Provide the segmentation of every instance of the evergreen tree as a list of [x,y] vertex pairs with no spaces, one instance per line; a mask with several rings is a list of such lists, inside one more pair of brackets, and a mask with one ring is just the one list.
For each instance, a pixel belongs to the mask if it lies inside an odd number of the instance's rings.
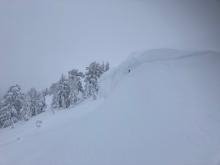
[[43,93],[37,92],[38,91],[34,88],[31,88],[28,92],[26,96],[26,105],[25,109],[27,112],[28,113],[24,113],[28,115],[34,116],[43,112],[44,112],[45,108],[46,108],[45,97]]
[[110,65],[108,61],[105,65],[104,73],[105,72],[106,72],[110,69]]
[[109,70],[109,62],[105,63],[103,62],[101,66],[101,69],[102,73],[103,73]]
[[100,65],[100,64],[96,62],[92,62],[87,68],[86,66],[85,81],[84,79],[85,83],[85,96],[88,97],[93,97],[93,99],[97,99],[96,98],[98,91],[98,77],[99,79],[102,74],[103,74],[104,70],[104,65]]
[[21,89],[19,85],[14,85],[13,87],[12,85],[4,96],[1,102],[0,117],[0,121],[1,127],[4,127],[12,125],[19,120],[21,120],[23,119],[23,115],[22,112],[25,102],[24,94],[21,91]]
[[68,108],[70,105],[70,88],[68,80],[66,79],[64,75],[62,75],[60,80],[56,84],[56,85],[54,84],[55,89],[53,89],[53,94],[52,107],[55,108]]
[[49,95],[49,90],[50,89],[46,88],[42,91],[43,96],[45,96]]
[[82,97],[84,93],[84,92],[81,79],[84,77],[83,73],[78,71],[77,69],[74,69],[68,72],[68,77],[70,89],[70,98],[71,104],[76,104]]

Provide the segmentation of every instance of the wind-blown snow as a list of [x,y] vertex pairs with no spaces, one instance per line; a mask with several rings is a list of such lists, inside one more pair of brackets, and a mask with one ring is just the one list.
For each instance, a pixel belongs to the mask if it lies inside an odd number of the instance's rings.
[[[85,102],[80,105],[68,110],[53,113],[49,108],[47,112],[40,115],[26,123],[21,123],[14,129],[4,129],[0,130],[0,164],[5,165],[46,165],[50,164],[57,165],[61,164],[70,165],[74,164],[81,165],[131,165],[138,164],[161,165],[218,165],[220,157],[220,54],[211,51],[203,52],[188,52],[173,50],[153,50],[131,56],[122,64],[110,72],[103,76],[100,83],[101,89],[100,97],[105,96],[95,101],[89,101]],[[35,122],[39,120],[43,121],[41,127],[36,127]]]

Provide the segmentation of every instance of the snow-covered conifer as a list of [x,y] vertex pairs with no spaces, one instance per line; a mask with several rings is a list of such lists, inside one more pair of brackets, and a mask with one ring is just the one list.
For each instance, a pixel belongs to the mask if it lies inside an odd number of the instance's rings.
[[81,99],[82,99],[82,97],[84,93],[83,87],[82,84],[82,80],[81,80],[84,76],[82,72],[80,72],[76,69],[74,69],[68,72],[68,78],[70,89],[70,98],[71,104],[75,104],[76,103]]
[[85,83],[85,96],[88,97],[93,97],[93,99],[97,99],[96,98],[98,91],[98,77],[99,79],[102,74],[103,74],[104,70],[104,65],[100,65],[100,64],[96,62],[92,62],[87,68],[86,66],[85,81],[84,79]]
[[108,61],[105,65],[105,67],[104,72],[108,71],[110,69],[110,65]]
[[45,95],[44,97],[43,93],[37,92],[38,91],[34,88],[31,88],[27,93],[26,97],[26,101],[27,108],[26,110],[31,113],[31,116],[34,116],[38,114],[43,112],[45,109],[46,105],[45,100]]
[[70,88],[68,80],[66,79],[64,75],[62,75],[59,81],[59,82],[56,83],[56,86],[54,83],[55,88],[56,87],[53,92],[53,96],[52,105],[53,108],[68,108],[70,105]]
[[23,119],[22,109],[23,109],[25,102],[24,95],[21,91],[21,89],[19,85],[14,85],[13,87],[12,85],[4,96],[1,102],[0,117],[0,119],[1,127],[5,127],[11,125],[12,125],[19,120]]

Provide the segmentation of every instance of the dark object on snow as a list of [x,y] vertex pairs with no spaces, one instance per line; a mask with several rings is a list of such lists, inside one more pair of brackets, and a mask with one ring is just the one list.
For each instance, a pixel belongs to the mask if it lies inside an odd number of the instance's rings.
[[36,123],[35,123],[37,128],[40,128],[41,127],[43,122],[41,120],[37,120]]
[[128,73],[132,72],[130,71],[132,70],[128,69]]

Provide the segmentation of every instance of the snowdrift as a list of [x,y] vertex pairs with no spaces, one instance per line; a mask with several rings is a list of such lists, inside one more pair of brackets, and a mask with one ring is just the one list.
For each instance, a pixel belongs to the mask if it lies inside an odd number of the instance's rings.
[[[26,123],[18,125],[15,129],[6,129],[0,130],[0,164],[5,165],[50,165],[48,164],[58,165],[62,164],[69,165],[75,164],[80,165],[134,165],[138,164],[161,165],[219,165],[220,159],[220,54],[215,52],[208,51],[204,52],[191,52],[166,49],[162,49],[133,54],[125,62],[102,77],[100,84],[101,89],[100,94],[100,98],[96,101],[88,101],[78,106],[71,109],[53,114],[50,110]],[[43,121],[41,127],[36,127],[34,123],[39,120]]]

